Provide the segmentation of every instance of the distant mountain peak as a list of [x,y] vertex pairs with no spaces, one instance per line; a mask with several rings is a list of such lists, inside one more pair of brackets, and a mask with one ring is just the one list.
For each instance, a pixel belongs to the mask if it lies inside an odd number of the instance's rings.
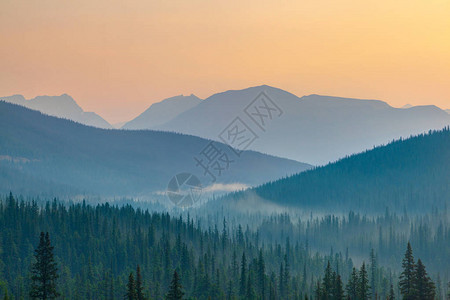
[[134,129],[154,129],[160,125],[166,122],[171,120],[180,114],[194,107],[202,102],[202,100],[193,94],[188,95],[190,96],[179,95],[167,98],[159,102],[154,103],[142,113],[134,119],[124,124],[121,128],[133,130]]
[[112,128],[112,126],[105,120],[95,113],[91,112],[85,112],[70,95],[65,93],[58,96],[54,96],[42,95],[28,100],[22,95],[16,95],[5,97],[0,97],[7,102],[17,104],[31,109],[36,110],[48,115],[68,119],[86,125],[102,128]]
[[[230,90],[212,95],[193,108],[182,113],[158,127],[158,130],[184,133],[214,140],[221,140],[219,134],[238,118],[259,137],[248,148],[278,156],[306,162],[317,165],[338,159],[347,155],[369,149],[375,145],[384,144],[395,138],[404,137],[449,125],[449,115],[430,108],[419,108],[403,109],[395,108],[380,100],[347,98],[313,94],[301,98],[284,90],[266,85],[261,85],[239,90]],[[251,117],[246,109],[248,105],[253,105],[256,98],[260,92],[264,92],[283,112],[282,116],[264,119],[264,130],[258,130],[258,121]],[[260,108],[262,119],[265,112]]]

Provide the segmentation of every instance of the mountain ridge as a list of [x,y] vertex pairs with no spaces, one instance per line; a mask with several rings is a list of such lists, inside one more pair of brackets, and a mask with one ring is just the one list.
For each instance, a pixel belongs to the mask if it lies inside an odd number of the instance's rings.
[[178,115],[194,107],[199,104],[202,100],[193,94],[187,96],[180,95],[168,98],[161,101],[153,104],[143,112],[135,118],[125,123],[120,129],[153,129],[162,124],[171,120]]
[[386,209],[400,212],[406,207],[411,211],[429,210],[438,208],[444,209],[450,204],[449,189],[450,175],[450,126],[444,129],[397,140],[382,146],[378,146],[358,154],[351,155],[332,163],[261,185],[242,192],[237,192],[224,197],[221,203],[234,206],[243,201],[262,201],[288,207],[303,209],[318,209],[338,212],[348,210],[368,212],[382,212]]
[[45,95],[41,96],[37,96],[31,99],[27,99],[22,95],[18,94],[4,97],[0,97],[0,100],[19,105],[35,110],[39,111],[48,115],[68,119],[85,125],[108,129],[114,128],[114,127],[97,114],[94,112],[85,112],[70,95],[65,93],[59,96],[49,96]]
[[[211,184],[211,178],[205,175],[203,169],[196,165],[195,159],[211,141],[193,136],[147,130],[146,131],[105,129],[86,126],[76,122],[46,115],[19,105],[0,101],[0,156],[7,156],[12,159],[0,160],[0,192],[13,192],[25,194],[58,194],[62,197],[68,195],[132,196],[149,198],[152,194],[165,190],[171,177],[182,172],[192,173],[200,179],[205,188]],[[309,165],[252,151],[243,152],[241,157],[235,157],[228,146],[214,142],[215,146],[232,160],[229,167],[217,176],[217,183],[228,184],[241,183],[250,186],[308,169]]]
[[[314,94],[301,97],[280,89],[264,85],[240,90],[231,90],[212,95],[193,108],[180,114],[171,120],[156,128],[164,131],[185,133],[219,141],[219,135],[237,116],[253,129],[259,137],[248,149],[305,162],[315,165],[325,164],[350,154],[361,152],[374,146],[385,143],[397,138],[425,132],[431,129],[438,129],[450,124],[450,118],[447,113],[434,106],[422,106],[405,109],[395,108],[380,100],[367,100],[327,96],[322,96]],[[282,111],[282,115],[278,118],[274,118],[264,130],[259,130],[245,112],[246,106],[252,104],[263,91]]]

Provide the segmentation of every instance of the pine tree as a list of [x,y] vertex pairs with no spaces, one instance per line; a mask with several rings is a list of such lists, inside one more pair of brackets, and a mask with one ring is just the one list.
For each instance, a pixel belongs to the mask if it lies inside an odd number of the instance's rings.
[[144,300],[144,294],[143,290],[144,290],[142,278],[142,277],[139,264],[137,267],[136,274],[136,299],[139,300]]
[[53,299],[59,296],[56,283],[59,276],[57,265],[54,259],[53,251],[54,247],[51,244],[48,232],[45,234],[41,231],[39,244],[35,251],[35,262],[32,266],[31,275],[32,282],[31,285],[31,289],[29,294],[32,299]]
[[358,293],[357,288],[358,290],[358,283],[359,279],[358,278],[358,274],[356,270],[357,269],[353,267],[352,272],[348,281],[346,288],[347,295],[350,300],[354,300],[357,299]]
[[280,264],[279,287],[279,293],[281,297],[284,297],[285,293],[285,289],[284,282],[285,282],[284,277],[284,272],[283,263]]
[[376,295],[377,277],[377,258],[373,248],[372,250],[371,248],[370,257],[370,277],[371,293],[372,299],[375,299]]
[[403,299],[407,300],[411,300],[416,299],[415,295],[414,286],[414,281],[416,276],[415,273],[415,266],[414,259],[411,246],[408,241],[406,252],[402,264],[403,270],[400,276],[399,287],[400,285],[400,291],[403,296]]
[[131,272],[128,278],[127,288],[127,292],[125,295],[125,299],[130,300],[137,300],[136,291],[136,286],[133,274]]
[[289,251],[289,240],[287,237],[286,248],[286,253],[284,256],[284,262],[285,262],[284,266],[283,285],[285,296],[288,296],[290,288],[290,271],[288,251]]
[[264,261],[262,249],[261,248],[259,252],[258,263],[258,280],[260,296],[259,298],[261,299],[265,299],[265,263]]
[[322,287],[322,298],[325,299],[331,299],[332,295],[333,282],[332,277],[332,272],[330,262],[328,261],[323,280]]
[[179,276],[176,270],[175,269],[169,290],[166,296],[166,300],[182,300],[184,294],[182,290],[182,288]]
[[357,298],[361,300],[365,300],[369,299],[370,295],[370,291],[369,293],[370,288],[369,283],[367,271],[365,265],[364,261],[363,263],[359,273],[359,280],[357,290]]
[[416,276],[414,282],[414,290],[418,299],[425,300],[433,300],[435,297],[436,292],[435,290],[435,286],[431,279],[427,274],[425,267],[420,259],[419,259],[417,263],[416,272]]
[[247,271],[246,273],[247,264],[246,260],[245,251],[242,256],[241,265],[241,272],[240,283],[240,287],[239,291],[241,296],[243,296],[246,294],[247,282]]
[[247,300],[251,300],[256,299],[256,295],[255,290],[253,284],[253,280],[252,273],[254,272],[249,271],[248,274],[247,287],[245,299]]
[[333,299],[338,300],[343,300],[344,298],[344,293],[343,286],[342,282],[341,277],[338,273],[335,277],[333,293]]

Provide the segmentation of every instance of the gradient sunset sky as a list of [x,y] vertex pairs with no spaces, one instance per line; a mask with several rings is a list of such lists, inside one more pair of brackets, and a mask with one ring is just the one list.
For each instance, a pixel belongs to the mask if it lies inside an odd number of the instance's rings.
[[434,104],[442,108],[450,108],[450,0],[444,0],[366,0],[362,1],[332,0],[258,1],[156,0],[119,1],[111,0],[0,0],[0,96],[22,94],[29,98],[39,95],[58,95],[68,92],[86,111],[95,111],[112,123],[129,120],[144,110],[152,103],[174,95],[193,93],[202,98],[221,91],[265,84],[281,88],[300,96],[311,93],[347,97],[379,99],[398,107],[407,104]]

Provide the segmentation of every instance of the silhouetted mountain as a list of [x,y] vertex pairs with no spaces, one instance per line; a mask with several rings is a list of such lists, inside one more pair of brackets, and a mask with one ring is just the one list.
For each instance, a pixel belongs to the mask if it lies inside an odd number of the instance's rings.
[[245,191],[228,196],[224,201],[227,205],[236,206],[234,201],[256,201],[263,200],[267,203],[272,203],[306,209],[313,208],[326,211],[344,211],[350,209],[357,211],[378,212],[383,211],[387,208],[398,211],[406,208],[410,211],[425,211],[433,208],[446,209],[450,203],[450,129],[448,127],[442,130],[420,135],[403,140],[397,140],[385,146],[380,146],[366,152],[348,157],[322,167],[318,167],[308,171]]
[[202,100],[195,96],[196,95],[184,96],[180,95],[166,99],[160,102],[152,104],[147,110],[134,119],[128,122],[121,127],[124,129],[153,129],[171,120],[181,113],[182,113],[194,107],[199,104]]
[[[51,117],[23,107],[0,101],[0,192],[12,191],[18,194],[40,194],[61,196],[80,194],[108,196],[147,196],[151,193],[165,191],[169,180],[178,173],[187,172],[195,174],[202,182],[203,186],[210,186],[213,177],[208,174],[204,177],[204,171],[193,158],[203,159],[203,165],[207,164],[206,159],[201,153],[209,144],[208,140],[192,136],[163,132],[148,131],[108,130],[85,126],[68,120]],[[209,170],[217,179],[216,183],[227,184],[237,183],[247,185],[254,185],[307,169],[309,165],[250,151],[242,152],[239,158],[228,146],[218,143],[212,144],[229,157],[220,155],[216,157],[224,170],[218,171],[219,166],[212,163]],[[226,170],[226,160],[229,164]]]
[[66,94],[59,96],[39,96],[29,100],[27,100],[21,95],[16,95],[5,97],[1,97],[0,100],[20,105],[31,109],[36,110],[48,115],[71,120],[85,125],[108,129],[113,127],[105,120],[94,112],[84,112],[82,108],[76,103],[72,97]]
[[[376,100],[364,100],[312,95],[300,98],[283,90],[267,86],[260,86],[241,90],[224,92],[211,96],[193,108],[179,115],[172,120],[158,127],[158,129],[195,135],[220,141],[219,135],[237,116],[259,136],[248,148],[261,152],[315,164],[325,164],[350,154],[357,153],[398,138],[425,132],[431,129],[439,129],[450,124],[450,116],[442,110],[434,106],[417,106],[407,109],[393,108],[384,102]],[[263,91],[272,101],[267,100],[266,104],[272,109],[269,113],[260,100],[251,104]],[[255,123],[264,121],[264,126],[260,127]],[[245,113],[246,107],[253,120]],[[279,109],[273,107],[273,102]]]

